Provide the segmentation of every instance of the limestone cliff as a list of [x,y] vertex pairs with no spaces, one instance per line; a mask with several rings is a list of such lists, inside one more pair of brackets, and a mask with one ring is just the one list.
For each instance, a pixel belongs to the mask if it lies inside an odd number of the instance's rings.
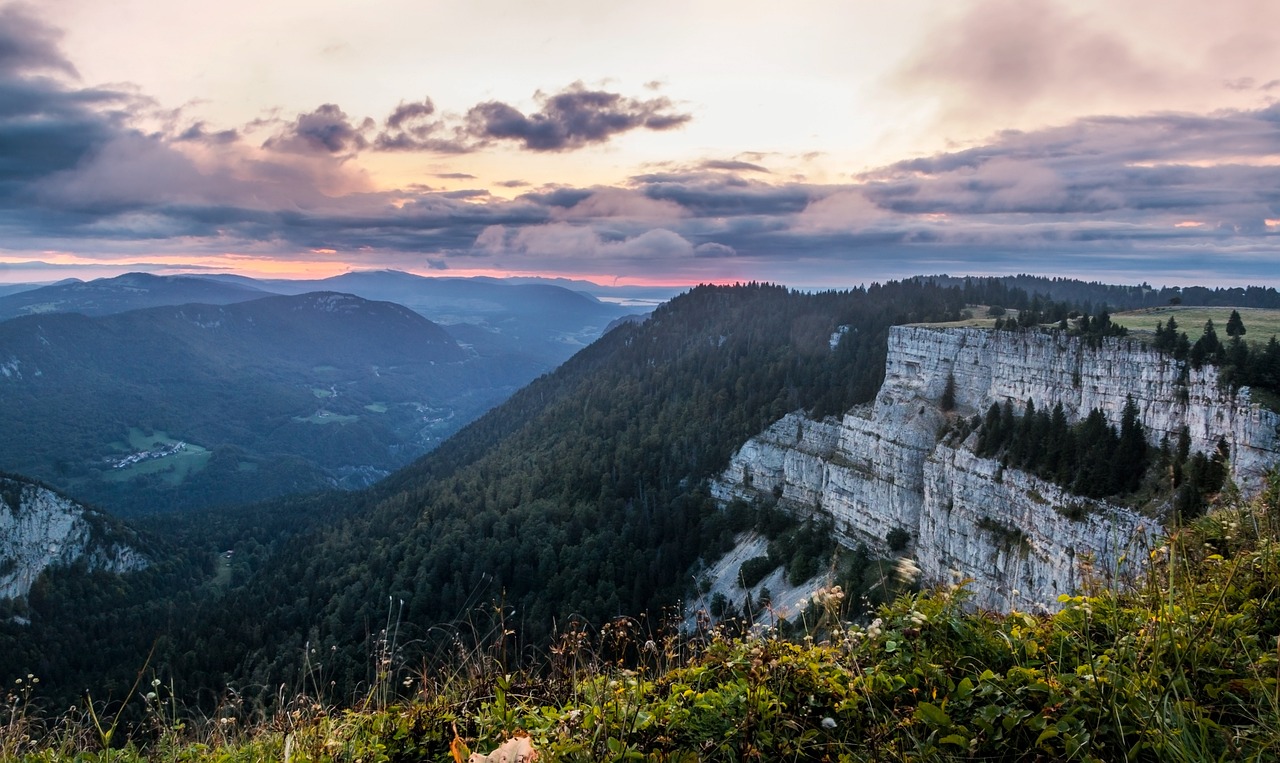
[[913,550],[928,583],[970,577],[977,606],[997,609],[1054,608],[1058,595],[1076,590],[1085,574],[1104,582],[1144,556],[1154,523],[1130,510],[1069,494],[1055,485],[972,454],[974,438],[942,437],[948,417],[936,404],[953,378],[957,415],[972,415],[1007,399],[1020,407],[1028,398],[1041,410],[1061,403],[1071,422],[1099,408],[1118,426],[1127,397],[1132,396],[1153,444],[1188,427],[1193,449],[1211,454],[1221,438],[1230,447],[1232,476],[1247,494],[1260,488],[1265,471],[1280,462],[1280,415],[1251,403],[1247,388],[1235,392],[1219,386],[1216,368],[1192,369],[1131,339],[1106,339],[1099,347],[1059,334],[902,326],[890,331],[885,380],[874,403],[820,422],[793,412],[742,447],[712,490],[722,500],[773,494],[789,510],[831,515],[843,542],[887,552],[885,537],[894,527],[909,531]]
[[0,477],[0,599],[25,597],[40,574],[51,567],[71,565],[83,561],[90,570],[125,572],[141,569],[147,566],[146,558],[124,539],[120,530],[111,528],[101,515],[39,484],[12,477]]

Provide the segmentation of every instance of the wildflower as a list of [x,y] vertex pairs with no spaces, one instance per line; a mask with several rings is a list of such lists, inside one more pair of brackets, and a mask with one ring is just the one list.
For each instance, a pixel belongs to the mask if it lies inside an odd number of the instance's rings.
[[883,625],[883,620],[880,618],[876,618],[868,627],[866,633],[868,637],[873,639],[877,637],[882,633]]
[[920,569],[911,558],[903,557],[898,560],[895,566],[894,575],[899,582],[905,584],[909,584],[914,582],[920,574]]
[[826,729],[834,729],[837,727],[837,723],[833,717],[827,716],[822,719],[821,722],[822,727]]

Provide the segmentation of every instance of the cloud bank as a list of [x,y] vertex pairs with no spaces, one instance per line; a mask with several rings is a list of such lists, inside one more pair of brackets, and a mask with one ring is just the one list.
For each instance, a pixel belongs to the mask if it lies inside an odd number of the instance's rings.
[[[337,104],[227,129],[184,120],[179,110],[159,129],[138,119],[156,108],[135,92],[83,85],[58,46],[58,33],[17,5],[0,10],[0,216],[0,245],[11,252],[67,251],[102,260],[227,253],[291,261],[317,250],[360,266],[609,274],[685,281],[761,278],[806,285],[836,285],[923,272],[995,273],[1021,271],[1085,276],[1278,284],[1280,271],[1280,104],[1248,110],[1085,118],[1045,129],[999,132],[980,145],[888,165],[836,185],[793,181],[754,161],[708,157],[635,175],[619,185],[536,187],[511,179],[490,186],[523,191],[512,199],[493,194],[469,171],[436,171],[433,176],[473,186],[442,191],[424,186],[379,190],[359,161],[382,151],[459,157],[492,150],[554,155],[608,142],[632,131],[666,132],[692,118],[665,97],[635,98],[575,83],[558,92],[537,95],[535,110],[490,100],[453,115],[441,112],[429,98],[405,101],[381,120],[348,114]],[[957,75],[987,83],[989,98],[1030,98],[1055,81],[998,78],[999,50]],[[1066,25],[1059,46],[1096,52],[1099,60],[1124,63],[1124,53],[1089,28]],[[938,79],[956,52],[944,47],[914,64],[912,77]],[[1005,53],[1018,60],[1061,54],[1021,43]],[[1040,24],[1028,32],[1032,43],[1048,32]],[[1053,76],[1072,78],[1074,62]]]

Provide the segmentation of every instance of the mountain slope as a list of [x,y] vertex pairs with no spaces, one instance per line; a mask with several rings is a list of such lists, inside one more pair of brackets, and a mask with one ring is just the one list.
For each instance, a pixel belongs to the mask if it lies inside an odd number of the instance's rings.
[[[544,643],[553,624],[575,614],[595,622],[620,614],[656,613],[685,594],[690,566],[700,555],[726,547],[743,517],[720,512],[703,486],[747,437],[790,409],[840,410],[873,394],[883,370],[885,333],[892,322],[954,315],[960,306],[953,292],[911,283],[836,294],[806,295],[766,286],[700,287],[662,307],[645,324],[620,327],[455,436],[440,448],[358,498],[346,520],[283,545],[236,591],[180,641],[239,645],[234,653],[198,647],[174,671],[262,683],[293,669],[305,642],[332,652],[325,671],[341,687],[362,682],[371,636],[386,622],[388,597],[400,602],[400,634],[421,655],[439,647],[442,632],[432,626],[470,617],[472,608],[500,599],[510,607],[513,626],[531,643]],[[844,340],[832,342],[842,324]]]
[[95,318],[74,314],[31,316],[0,323],[0,421],[8,435],[0,443],[0,466],[44,479],[122,512],[253,500],[340,483],[364,484],[415,457],[506,396],[537,370],[468,355],[438,326],[402,306],[338,294],[324,293],[267,298],[225,306],[191,305],[151,309]]

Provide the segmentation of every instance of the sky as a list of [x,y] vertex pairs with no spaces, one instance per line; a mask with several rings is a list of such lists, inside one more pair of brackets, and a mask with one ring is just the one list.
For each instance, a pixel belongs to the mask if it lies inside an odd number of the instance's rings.
[[1151,285],[1280,285],[1280,4],[1270,0],[800,0],[796,2],[499,0],[164,0],[0,0],[0,283],[126,273],[230,272],[271,277],[322,277],[352,270],[390,268],[423,274],[574,277],[606,284],[688,284],[762,279],[800,287],[840,287],[919,274],[986,275],[1028,273]]

